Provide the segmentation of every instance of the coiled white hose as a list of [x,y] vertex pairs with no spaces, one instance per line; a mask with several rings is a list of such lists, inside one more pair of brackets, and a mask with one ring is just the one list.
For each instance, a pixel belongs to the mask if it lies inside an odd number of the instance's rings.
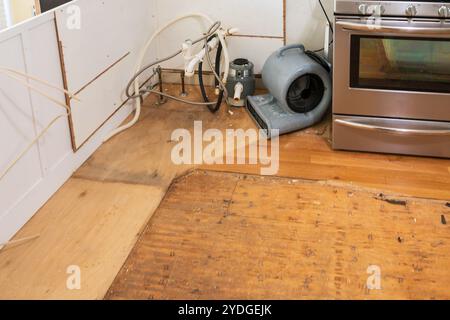
[[[158,35],[171,26],[180,21],[187,18],[194,17],[201,18],[212,24],[214,23],[212,19],[206,15],[201,13],[188,13],[190,14],[183,15],[172,20],[162,27],[160,28],[152,35],[143,48],[140,54],[138,62],[136,68],[136,74],[140,71],[142,67],[143,61],[148,50],[155,39]],[[128,123],[118,128],[109,134],[105,139],[105,141],[122,132],[130,128],[138,122],[141,112],[141,102],[138,97],[135,101],[135,113],[133,119]],[[225,59],[225,66],[224,83],[228,77],[229,69],[229,54],[225,39],[225,33],[220,30],[217,33],[217,34],[222,45]],[[134,86],[135,94],[138,94],[140,89],[139,76],[135,81]]]

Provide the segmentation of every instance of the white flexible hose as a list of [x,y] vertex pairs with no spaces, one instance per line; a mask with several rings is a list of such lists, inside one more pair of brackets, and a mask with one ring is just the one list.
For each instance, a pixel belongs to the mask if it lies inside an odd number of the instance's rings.
[[225,86],[226,83],[228,78],[230,67],[230,58],[228,48],[225,39],[225,35],[221,32],[219,31],[217,34],[222,45],[223,49],[224,58],[225,62],[225,67],[223,79],[222,81]]
[[[148,50],[155,39],[158,35],[166,29],[173,25],[181,20],[192,17],[196,17],[205,19],[208,23],[212,24],[214,23],[211,18],[204,14],[200,13],[188,13],[190,14],[183,15],[172,20],[162,27],[157,30],[151,37],[145,45],[142,50],[138,61],[136,69],[136,73],[139,72],[142,67],[143,61]],[[114,136],[128,129],[137,123],[139,119],[141,112],[141,102],[138,97],[135,101],[135,113],[133,119],[128,123],[118,128],[112,132],[106,137],[104,141],[108,140]],[[221,32],[217,32],[219,39],[222,44],[225,60],[226,67],[225,69],[227,78],[228,77],[229,67],[229,54],[224,37],[224,36]],[[138,94],[140,89],[139,78],[137,78],[134,85],[135,94]]]

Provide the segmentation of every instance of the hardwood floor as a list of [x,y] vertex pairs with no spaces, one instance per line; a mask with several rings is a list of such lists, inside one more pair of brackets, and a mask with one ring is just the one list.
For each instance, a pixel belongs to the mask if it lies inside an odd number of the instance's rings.
[[[40,238],[0,251],[0,298],[19,298],[40,299],[45,298],[98,299],[104,296],[138,238],[174,179],[196,168],[192,166],[175,166],[170,159],[170,153],[175,143],[171,138],[172,131],[181,127],[192,131],[194,121],[202,120],[205,128],[217,128],[223,131],[228,128],[256,128],[244,109],[233,109],[230,114],[226,108],[214,116],[202,107],[188,106],[175,102],[169,102],[161,106],[156,106],[153,99],[148,99],[145,103],[141,121],[134,127],[103,145],[49,201],[14,238],[18,239],[39,234]],[[279,178],[265,178],[260,181],[274,181],[282,186],[296,180],[347,189],[364,194],[390,194],[394,197],[407,196],[421,204],[413,207],[426,225],[416,229],[399,229],[409,233],[403,237],[409,237],[413,230],[415,238],[424,241],[430,236],[433,225],[437,236],[442,236],[444,244],[432,243],[446,249],[445,227],[437,224],[436,219],[448,214],[448,209],[440,204],[450,200],[450,160],[331,151],[328,141],[330,129],[327,120],[316,127],[281,138]],[[448,259],[446,253],[415,243],[409,250],[421,250],[419,255],[401,255],[397,243],[379,242],[383,254],[389,253],[390,263],[404,263],[410,266],[413,256],[421,263],[420,256],[429,254],[432,263],[424,258],[427,265],[442,262],[444,266]],[[381,202],[360,197],[358,201],[364,210],[353,210],[360,217],[373,222],[382,237],[391,237],[396,227],[394,221],[386,217],[377,219],[366,213],[377,209]],[[220,181],[234,181],[248,174],[259,174],[261,167],[246,165],[213,165],[199,167],[203,170],[218,171]],[[66,290],[67,270],[68,265],[80,265],[82,272],[82,289],[77,291]],[[344,219],[337,224],[328,220],[324,231],[331,235],[339,235],[339,228],[344,228],[348,238],[344,246],[353,238],[350,221]],[[257,209],[266,210],[277,203],[268,198],[263,198],[258,186],[262,184],[255,179],[254,199],[250,200]],[[197,234],[197,219],[190,220],[191,226],[185,224],[179,232],[189,231],[192,237],[189,243],[195,248],[194,240],[201,239],[203,231]],[[218,201],[200,197],[195,201],[204,201],[203,206],[215,205],[227,198],[229,186],[227,182],[217,195]],[[425,295],[440,297],[437,284],[433,284],[436,274],[427,274],[423,283],[431,285]],[[305,222],[300,225],[305,235],[314,236],[316,225]],[[337,254],[319,245],[315,254],[331,257]],[[324,293],[324,298],[333,297],[337,288],[327,291],[316,290],[310,296]],[[290,266],[275,264],[267,269],[272,273],[281,272]],[[244,252],[248,240],[233,233],[233,242],[243,241],[240,253]],[[169,238],[168,246],[159,248],[163,252],[170,252],[178,238]],[[199,100],[198,88],[189,86],[191,100]],[[322,211],[322,216],[333,216],[327,208],[317,207],[311,215]],[[174,291],[160,291],[161,297],[176,296]],[[256,291],[237,291],[229,295],[256,294]],[[178,94],[179,87],[166,86],[169,93]],[[225,178],[221,178],[223,171],[239,173]],[[405,218],[397,211],[405,208],[395,206],[396,213],[392,217]],[[172,226],[166,225],[155,231],[155,236]],[[272,234],[274,242],[281,246],[283,238],[276,239],[277,234]],[[215,214],[198,218],[215,221]],[[191,258],[179,254],[179,264],[186,258],[189,263]],[[268,229],[266,224],[254,224],[255,228]],[[272,262],[267,261],[259,267],[263,271]],[[236,276],[230,283],[236,283],[244,276]],[[210,297],[219,297],[220,291],[205,291],[215,293]],[[259,294],[269,296],[269,291],[262,290]],[[209,240],[212,248],[219,240]],[[247,272],[254,275],[255,267],[251,267]],[[293,292],[291,287],[287,287],[287,295]],[[311,206],[322,200],[312,200]],[[197,296],[207,298],[204,292]],[[278,210],[283,217],[288,214]],[[213,273],[210,281],[216,280]],[[314,196],[321,198],[320,192]],[[405,274],[406,269],[398,269]],[[406,296],[399,293],[398,298]],[[346,253],[344,259],[350,259]]]
[[[333,151],[328,140],[328,133],[324,136],[315,134],[317,128],[281,137],[280,142],[280,166],[277,176],[284,177],[299,178],[315,180],[333,180],[400,194],[424,198],[441,199],[450,199],[450,160],[429,158],[339,151]],[[261,166],[249,165],[214,165],[212,166],[202,166],[202,169],[227,172],[234,172],[254,174],[259,174]]]

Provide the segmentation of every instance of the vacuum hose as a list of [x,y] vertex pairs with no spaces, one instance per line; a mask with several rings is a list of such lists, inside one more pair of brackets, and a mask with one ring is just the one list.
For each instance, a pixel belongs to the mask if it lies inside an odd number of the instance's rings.
[[[201,93],[205,102],[210,102],[209,98],[208,98],[204,84],[203,77],[203,61],[200,61],[198,68],[198,76]],[[224,90],[220,88],[220,90],[217,102],[215,106],[208,105],[208,109],[213,113],[215,113],[220,110],[224,95]],[[220,68],[222,53],[222,43],[219,44],[216,55],[215,66],[215,70],[216,74],[220,75]],[[215,79],[215,86],[218,87],[219,83],[218,79]],[[209,41],[212,40],[214,36],[207,40]]]

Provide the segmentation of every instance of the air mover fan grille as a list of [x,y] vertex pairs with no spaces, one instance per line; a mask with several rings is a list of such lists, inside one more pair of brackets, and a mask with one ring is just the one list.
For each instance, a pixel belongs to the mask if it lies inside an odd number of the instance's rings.
[[288,91],[287,98],[287,102],[289,106],[294,112],[301,113],[306,113],[310,112],[316,108],[319,104],[323,98],[325,89],[322,79],[318,76],[314,74],[305,74],[292,83]]

